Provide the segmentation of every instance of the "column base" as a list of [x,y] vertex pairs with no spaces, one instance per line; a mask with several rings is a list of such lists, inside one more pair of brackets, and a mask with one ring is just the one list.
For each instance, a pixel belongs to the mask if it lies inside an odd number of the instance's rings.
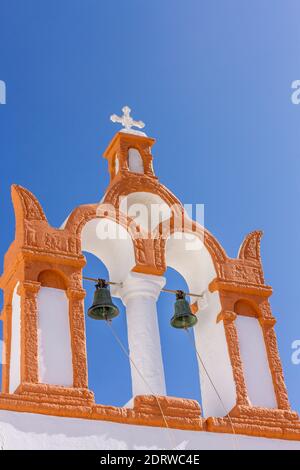
[[134,397],[134,410],[137,416],[142,420],[141,424],[148,425],[150,419],[151,425],[163,427],[169,427],[181,429],[201,430],[204,429],[204,421],[201,417],[201,409],[199,403],[195,400],[171,397],[167,396],[143,395]]
[[23,400],[46,404],[49,403],[62,405],[85,406],[89,406],[94,404],[94,393],[88,389],[84,388],[76,388],[37,383],[36,384],[30,383],[21,383],[12,396],[17,395]]

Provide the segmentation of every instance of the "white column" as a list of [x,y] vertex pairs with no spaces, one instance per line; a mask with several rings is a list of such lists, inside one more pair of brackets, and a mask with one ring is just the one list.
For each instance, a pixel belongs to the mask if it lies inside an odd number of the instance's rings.
[[130,273],[119,292],[126,309],[129,350],[131,360],[133,361],[140,373],[140,375],[131,362],[132,387],[133,397],[137,395],[147,395],[151,394],[166,395],[166,390],[159,331],[158,325],[156,303],[160,292],[165,283],[165,277],[135,273]]

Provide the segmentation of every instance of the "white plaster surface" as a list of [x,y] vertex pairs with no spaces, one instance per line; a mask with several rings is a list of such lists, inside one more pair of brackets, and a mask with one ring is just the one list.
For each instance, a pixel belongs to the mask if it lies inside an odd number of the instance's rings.
[[252,405],[260,407],[277,408],[277,404],[271,375],[267,355],[261,326],[256,318],[238,315],[236,320],[236,324],[239,340],[240,350],[248,396]]
[[147,192],[134,192],[122,197],[120,205],[120,210],[131,218],[146,231],[153,231],[159,223],[168,220],[171,216],[171,209],[160,196]]
[[126,315],[128,330],[128,336],[129,352],[131,360],[132,391],[133,396],[154,394],[161,395],[166,395],[165,379],[162,358],[160,338],[157,315],[156,302],[160,292],[165,283],[165,279],[159,276],[131,273],[120,290],[122,300],[126,308]]
[[14,392],[20,383],[20,351],[21,343],[20,345],[21,329],[20,316],[21,312],[20,297],[17,293],[18,283],[14,290],[12,302],[12,326],[11,349],[10,376],[9,383],[9,392],[12,393]]
[[[198,322],[194,328],[194,333],[196,348],[222,400],[221,402],[198,358],[203,413],[204,417],[213,416],[218,417],[223,416],[235,406],[236,400],[236,391],[224,328],[223,322],[216,323],[217,317],[221,310],[221,306],[218,293],[212,293],[208,291],[208,285],[215,278],[216,274],[210,254],[201,241],[195,235],[175,234],[168,239],[166,249],[166,256],[167,264],[181,274],[187,283],[190,292],[197,293],[205,292],[205,300],[197,315]],[[196,298],[191,298],[191,302],[195,302]]]
[[232,450],[236,449],[241,450],[245,449],[276,450],[284,449],[291,450],[300,450],[300,442],[271,439],[225,434],[178,430],[152,427],[127,425],[101,421],[56,417],[51,416],[7,411],[0,410],[0,437],[5,450],[20,449],[33,450],[58,449],[87,449],[110,450],[135,450],[144,449],[153,450],[166,449],[189,450],[223,449]]
[[39,378],[40,382],[50,384],[68,386],[72,386],[73,381],[72,358],[69,319],[69,302],[67,296],[63,290],[45,287],[41,287],[39,291],[37,299],[38,309],[38,328]]
[[[123,282],[126,278],[128,274],[135,265],[135,259],[133,243],[128,233],[125,228],[111,220],[104,218],[97,218],[88,222],[84,227],[82,231],[82,250],[91,253],[97,257],[103,262],[107,269],[109,274],[109,279],[115,282]],[[112,295],[117,295],[117,287],[111,286]]]
[[138,150],[134,148],[129,148],[128,155],[128,163],[129,171],[142,174],[144,173],[144,167],[142,158]]

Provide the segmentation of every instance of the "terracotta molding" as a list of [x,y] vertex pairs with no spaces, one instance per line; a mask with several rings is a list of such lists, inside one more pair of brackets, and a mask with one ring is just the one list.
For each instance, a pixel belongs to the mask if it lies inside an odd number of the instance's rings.
[[221,291],[221,290],[231,292],[236,292],[242,294],[250,294],[250,295],[266,297],[267,298],[271,296],[272,292],[272,287],[268,286],[253,285],[244,283],[234,283],[230,281],[224,281],[216,278],[209,284],[209,288],[210,292]]
[[[86,292],[82,289],[82,269],[86,262],[81,250],[81,232],[86,223],[95,218],[107,217],[124,226],[132,238],[135,255],[135,272],[162,275],[166,268],[166,241],[170,235],[182,227],[183,205],[153,174],[151,149],[154,139],[118,132],[104,154],[108,160],[112,180],[105,195],[103,203],[76,207],[62,230],[51,227],[37,199],[27,190],[18,186],[11,188],[16,217],[16,236],[5,257],[4,273],[0,280],[0,286],[4,289],[5,297],[3,314],[7,364],[3,369],[3,390],[8,393],[11,331],[11,303],[14,286],[20,281],[19,292],[21,296],[21,384],[14,394],[0,393],[0,408],[46,414],[112,421],[124,423],[166,427],[159,407],[163,408],[169,426],[180,429],[190,429],[232,433],[232,428],[228,417],[202,419],[199,403],[193,401],[168,397],[136,397],[133,409],[111,407],[95,404],[93,394],[88,389],[84,309],[83,300]],[[219,291],[222,312],[218,315],[217,322],[223,321],[225,334],[236,388],[237,404],[231,413],[235,431],[242,434],[300,440],[300,424],[297,414],[291,413],[273,326],[275,321],[268,302],[273,288],[265,285],[260,254],[260,243],[262,232],[256,231],[248,234],[241,246],[237,259],[231,259],[213,235],[192,220],[185,220],[184,232],[192,233],[203,241],[211,256],[217,276],[209,285],[210,292]],[[69,300],[69,314],[73,370],[73,387],[59,387],[38,383],[37,294],[42,283],[64,288]],[[262,327],[279,410],[262,410],[250,406],[245,383],[236,327],[234,321],[238,312],[234,310],[238,301],[247,301],[254,309],[251,315],[257,317]],[[119,211],[119,198],[138,191],[153,193],[175,209],[169,222],[160,224],[152,234],[147,234],[129,218]],[[128,151],[130,147],[137,148],[142,157],[146,175],[128,172]],[[115,175],[115,159],[117,152],[120,163],[119,173]],[[60,282],[53,281],[54,274],[62,277]],[[114,213],[107,208],[107,204],[114,204]],[[49,270],[49,276],[40,274]]]
[[244,374],[243,366],[240,353],[239,343],[237,330],[234,322],[235,322],[237,316],[235,312],[226,310],[228,311],[221,311],[217,318],[217,322],[222,320],[224,323],[224,327],[226,339],[227,342],[229,355],[232,367],[233,375],[236,388],[236,404],[241,405],[250,406]]
[[285,383],[283,371],[279,354],[276,335],[273,327],[268,323],[262,323],[262,329],[266,346],[267,354],[274,387],[278,408],[285,410],[289,410],[291,409],[288,397],[287,389]]
[[259,263],[261,266],[260,244],[263,233],[263,232],[258,230],[250,233],[246,236],[241,246],[239,251],[238,256],[239,259],[255,261]]
[[86,347],[85,322],[84,309],[83,300],[85,296],[85,291],[83,290],[68,289],[67,294],[69,298],[69,315],[71,339],[73,372],[73,386],[77,388],[88,388],[87,358]]
[[38,382],[39,378],[38,373],[38,338],[37,334],[38,326],[37,298],[37,294],[40,288],[40,283],[29,281],[22,281],[19,285],[19,290],[21,298],[21,382]]
[[274,326],[276,323],[276,319],[273,317],[268,318],[266,317],[259,317],[258,320],[261,326],[265,328],[266,329],[274,327]]
[[78,289],[68,288],[66,292],[69,299],[76,300],[84,300],[86,295],[86,291],[83,289]]
[[[233,434],[232,423],[236,434],[277,439],[300,441],[300,422],[296,413],[284,413],[279,410],[267,410],[250,407],[237,407],[231,414],[231,422],[228,417],[220,418],[211,417],[204,420],[200,415],[201,411],[199,405],[193,400],[175,399],[171,397],[153,397],[149,396],[135,397],[134,409],[91,404],[89,396],[84,404],[84,400],[79,404],[81,398],[72,395],[69,399],[63,398],[66,402],[60,400],[59,394],[49,393],[45,387],[39,400],[38,394],[0,394],[0,409],[56,416],[115,422],[130,425],[151,426],[165,428],[166,423],[161,414],[156,400],[158,399],[164,412],[168,428]],[[252,420],[254,415],[256,419]]]
[[[129,174],[128,161],[128,153],[130,148],[134,148],[138,150],[143,162],[144,170],[145,174],[151,178],[156,178],[153,172],[151,148],[155,142],[155,139],[145,136],[139,136],[137,135],[119,132],[115,136],[104,153],[104,157],[108,160],[109,170],[111,180],[113,180],[117,177]],[[116,157],[118,157],[119,163],[119,171],[116,175],[116,167],[115,163]]]
[[219,314],[217,318],[217,323],[219,323],[221,321],[227,322],[228,323],[233,322],[236,320],[237,316],[235,312],[231,311],[224,311],[222,310]]

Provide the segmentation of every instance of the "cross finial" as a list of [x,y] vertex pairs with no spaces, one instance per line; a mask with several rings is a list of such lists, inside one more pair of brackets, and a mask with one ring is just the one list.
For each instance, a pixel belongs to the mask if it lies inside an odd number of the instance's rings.
[[124,132],[140,135],[147,135],[144,133],[131,128],[133,127],[137,127],[141,129],[145,127],[145,124],[141,121],[136,121],[130,116],[131,110],[128,106],[124,106],[122,109],[123,113],[124,114],[120,117],[115,114],[114,114],[110,116],[110,120],[115,123],[120,123],[125,128],[121,130]]

